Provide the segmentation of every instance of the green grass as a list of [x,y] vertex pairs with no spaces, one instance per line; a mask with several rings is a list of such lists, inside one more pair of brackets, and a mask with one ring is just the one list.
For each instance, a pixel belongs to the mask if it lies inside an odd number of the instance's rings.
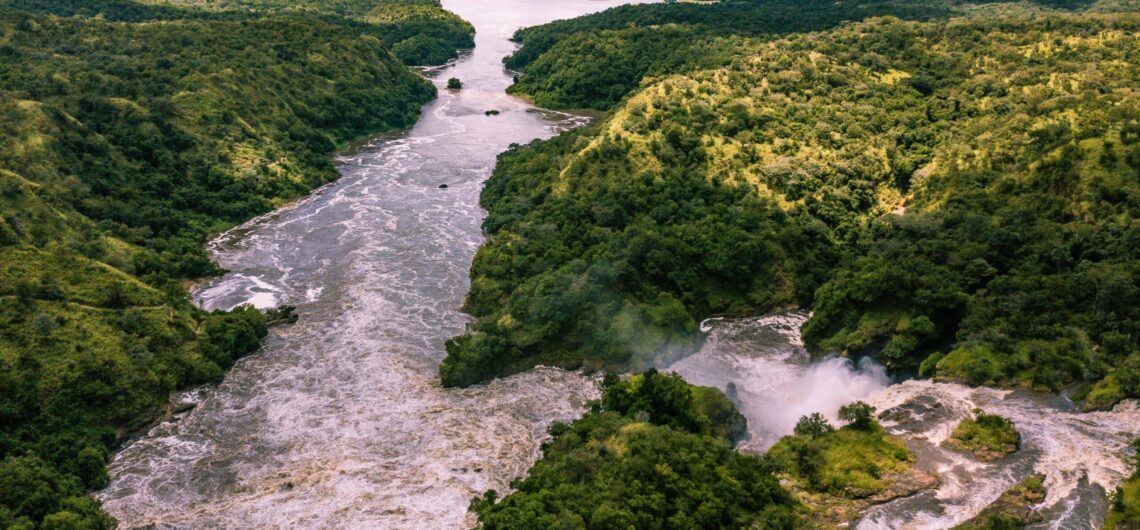
[[995,460],[1016,452],[1020,447],[1021,437],[1012,422],[1005,418],[998,415],[989,414],[979,409],[974,411],[973,417],[964,419],[955,427],[946,443],[948,447],[972,453],[982,460]]
[[892,485],[893,478],[911,468],[915,458],[900,438],[888,434],[875,423],[871,429],[863,430],[848,426],[815,437],[805,436],[790,436],[782,438],[768,453],[796,482],[809,491],[852,499],[866,498],[882,493]]

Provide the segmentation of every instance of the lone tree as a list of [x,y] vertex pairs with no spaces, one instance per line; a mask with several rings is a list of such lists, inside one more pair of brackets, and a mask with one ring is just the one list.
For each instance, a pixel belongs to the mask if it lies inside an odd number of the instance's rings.
[[808,436],[814,438],[835,430],[820,413],[816,412],[809,415],[802,416],[795,425],[794,432],[795,436]]
[[876,411],[874,407],[861,401],[859,401],[846,405],[842,406],[839,411],[839,418],[855,429],[864,430],[870,430],[874,422],[873,413]]
[[448,79],[447,86],[448,89],[462,89],[462,82],[457,78],[453,77]]

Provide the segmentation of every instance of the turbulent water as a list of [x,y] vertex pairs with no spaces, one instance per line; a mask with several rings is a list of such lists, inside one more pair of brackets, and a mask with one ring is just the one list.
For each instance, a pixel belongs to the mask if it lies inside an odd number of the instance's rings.
[[[232,272],[195,290],[195,299],[204,307],[297,305],[301,322],[272,332],[262,352],[239,363],[219,386],[194,390],[181,398],[198,406],[156,427],[118,453],[111,464],[112,485],[96,495],[125,528],[456,528],[473,524],[466,510],[470,497],[490,488],[502,490],[534,461],[549,423],[576,417],[598,392],[595,380],[545,367],[467,390],[444,390],[438,386],[437,368],[446,338],[462,333],[468,320],[460,311],[471,260],[481,241],[478,193],[498,154],[512,142],[527,142],[585,122],[577,116],[539,111],[503,93],[510,81],[499,60],[514,48],[507,40],[515,28],[591,12],[623,2],[616,0],[455,0],[444,5],[475,24],[477,50],[454,64],[430,73],[441,90],[413,129],[369,142],[340,157],[342,178],[309,198],[229,232],[210,244],[214,257]],[[859,524],[860,529],[947,528],[974,515],[1008,487],[1034,471],[1047,474],[1046,528],[1096,528],[1106,508],[1104,491],[1115,486],[1127,470],[1121,458],[1128,439],[1140,430],[1140,413],[1133,402],[1106,413],[1079,414],[1060,398],[915,381],[892,385],[880,366],[834,359],[812,363],[797,337],[806,314],[792,313],[750,319],[706,322],[708,340],[700,352],[671,366],[694,383],[725,388],[732,383],[753,437],[741,449],[761,451],[789,432],[800,415],[818,411],[834,419],[840,405],[861,399],[890,412],[884,422],[889,429],[906,437],[921,464],[942,478],[939,489],[873,508]],[[1024,449],[1011,458],[987,465],[939,447],[955,424],[977,406],[1010,417],[1022,433]],[[448,77],[459,77],[466,87],[459,92],[442,89]]]
[[[1034,472],[1046,475],[1047,498],[1040,507],[1048,521],[1033,528],[1072,529],[1099,529],[1107,509],[1105,490],[1112,491],[1129,472],[1124,459],[1129,441],[1140,432],[1140,410],[1134,401],[1119,405],[1113,412],[1079,413],[1063,398],[1020,391],[1006,391],[916,380],[892,385],[879,366],[865,362],[857,365],[841,358],[812,362],[799,340],[799,329],[808,315],[795,313],[747,319],[707,321],[703,329],[710,334],[701,351],[669,367],[693,383],[726,389],[731,382],[753,438],[742,446],[743,450],[764,450],[781,436],[790,434],[798,416],[819,411],[834,421],[840,405],[862,399],[885,413],[882,421],[889,430],[904,437],[917,457],[918,465],[940,477],[939,488],[872,508],[855,527],[862,529],[947,529],[972,517],[1009,488]],[[1010,418],[1022,435],[1022,449],[1012,457],[986,464],[940,446],[960,420],[968,416],[975,407]]]
[[[469,390],[443,390],[438,385],[437,367],[446,338],[462,333],[468,319],[460,311],[471,260],[481,241],[478,193],[498,154],[513,143],[544,137],[585,122],[578,116],[538,111],[503,92],[511,80],[499,61],[514,48],[507,39],[516,28],[591,12],[626,2],[591,0],[468,0],[443,3],[477,27],[476,50],[455,64],[431,73],[441,93],[411,130],[369,142],[340,157],[342,178],[304,201],[233,230],[212,243],[213,255],[230,273],[196,290],[195,299],[206,308],[228,308],[242,303],[298,305],[300,323],[273,331],[261,353],[240,362],[219,386],[184,396],[201,403],[191,412],[161,424],[117,454],[110,465],[111,485],[96,495],[124,527],[195,528],[454,528],[472,524],[466,508],[471,497],[489,488],[503,490],[535,460],[546,429],[552,421],[574,418],[597,393],[595,382],[571,372],[542,368]],[[461,92],[442,89],[450,76],[464,81]]]

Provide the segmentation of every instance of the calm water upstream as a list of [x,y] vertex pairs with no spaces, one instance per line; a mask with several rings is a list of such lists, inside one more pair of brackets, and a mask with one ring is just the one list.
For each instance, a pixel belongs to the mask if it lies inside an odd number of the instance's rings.
[[[261,352],[240,362],[219,386],[186,393],[198,407],[158,426],[117,454],[111,465],[112,485],[96,494],[124,528],[461,528],[474,523],[466,510],[470,497],[490,488],[502,490],[531,465],[550,422],[575,418],[598,392],[594,381],[563,370],[542,368],[467,390],[441,390],[436,372],[446,338],[462,333],[468,320],[460,310],[471,260],[482,240],[478,194],[498,155],[511,143],[546,137],[586,122],[579,116],[541,111],[503,93],[511,79],[499,60],[514,49],[508,38],[516,28],[597,11],[627,0],[444,0],[445,6],[476,25],[477,49],[456,63],[431,73],[441,93],[411,130],[376,139],[340,156],[342,178],[307,199],[235,229],[210,244],[215,259],[232,272],[196,289],[195,298],[204,307],[297,305],[302,318],[296,325],[274,329]],[[1140,413],[1133,402],[1107,413],[1076,414],[1059,398],[914,381],[892,386],[880,369],[833,360],[811,362],[797,339],[805,314],[796,313],[707,323],[709,338],[702,351],[671,366],[695,383],[724,388],[732,382],[754,437],[741,448],[760,451],[790,432],[798,416],[819,410],[833,416],[840,405],[860,398],[892,413],[884,424],[907,438],[922,464],[943,478],[939,489],[874,508],[858,528],[948,528],[972,516],[1012,484],[1034,471],[1047,474],[1049,528],[1096,528],[1106,507],[1104,489],[1113,487],[1127,471],[1121,458],[1129,437],[1140,431]],[[1024,434],[1026,450],[1005,461],[985,465],[939,447],[955,423],[977,405],[1008,416]],[[457,93],[443,89],[448,77],[459,77],[466,87]]]
[[[474,389],[441,390],[436,370],[446,338],[462,333],[467,320],[460,310],[471,260],[482,239],[478,193],[498,154],[514,142],[524,143],[585,122],[581,117],[540,111],[504,93],[511,79],[500,62],[515,46],[507,40],[516,28],[601,10],[629,0],[444,0],[445,7],[472,22],[478,31],[475,52],[432,74],[440,92],[411,130],[375,140],[340,157],[342,178],[310,198],[227,233],[211,244],[215,259],[232,272],[196,290],[195,297],[206,308],[228,308],[242,303],[298,305],[301,322],[272,332],[262,352],[241,362],[217,388],[198,391],[200,404],[188,415],[160,425],[116,455],[111,465],[112,485],[97,494],[124,528],[454,528],[472,524],[465,511],[471,496],[490,488],[503,489],[537,458],[541,440],[550,422],[575,418],[597,391],[593,381],[558,369],[539,369]],[[465,88],[457,93],[443,89],[449,76],[461,78]]]

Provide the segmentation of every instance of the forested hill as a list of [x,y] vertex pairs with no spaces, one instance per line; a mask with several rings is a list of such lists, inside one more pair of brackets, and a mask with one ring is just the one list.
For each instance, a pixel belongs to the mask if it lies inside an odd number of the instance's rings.
[[410,65],[438,65],[456,57],[458,49],[474,47],[474,28],[460,17],[442,8],[438,0],[234,0],[223,2],[196,0],[110,0],[0,0],[0,5],[31,12],[68,16],[100,17],[107,20],[132,22],[187,19],[240,20],[270,16],[279,17],[284,16],[314,18],[338,25],[348,26],[381,39],[399,59]]
[[820,32],[779,37],[725,38],[706,48],[731,60],[724,66],[649,79],[596,125],[506,152],[482,194],[489,240],[476,256],[466,308],[478,318],[474,332],[451,341],[440,373],[445,384],[463,385],[541,364],[627,369],[647,366],[689,350],[698,336],[696,322],[713,315],[749,315],[794,305],[815,312],[804,331],[808,346],[818,353],[873,354],[892,368],[978,384],[1060,389],[1071,384],[1091,391],[1086,407],[1106,407],[1126,396],[1140,396],[1140,174],[1140,38],[1140,15],[1134,12],[1073,13],[1026,5],[993,4],[950,19],[924,22],[878,17]]
[[[161,17],[66,17],[0,6],[0,256],[0,528],[111,528],[112,522],[85,493],[106,483],[105,461],[113,445],[160,414],[172,389],[215,380],[239,357],[255,350],[266,333],[267,318],[254,309],[208,314],[190,305],[184,281],[217,272],[203,249],[207,236],[299,197],[338,176],[328,156],[337,147],[364,135],[412,124],[434,92],[433,85],[398,60],[376,29],[362,22],[303,13],[214,13],[164,4]],[[154,13],[155,6],[120,2],[61,2],[55,6],[102,6],[98,13]],[[50,2],[12,2],[43,11]],[[451,14],[441,18],[442,28],[453,23]]]
[[941,20],[983,10],[993,15],[1037,11],[1054,8],[1112,10],[1129,9],[1134,0],[1100,1],[1093,6],[1092,0],[1041,0],[1012,4],[1003,1],[971,2],[956,0],[875,0],[856,2],[837,2],[833,0],[731,0],[708,4],[696,3],[648,4],[618,7],[600,13],[520,30],[513,38],[523,46],[503,61],[510,68],[523,72],[510,92],[531,97],[540,105],[558,108],[609,109],[638,86],[644,78],[699,70],[727,65],[737,57],[737,42],[746,38],[769,37],[835,28],[843,23],[875,16],[891,16],[912,20]]

